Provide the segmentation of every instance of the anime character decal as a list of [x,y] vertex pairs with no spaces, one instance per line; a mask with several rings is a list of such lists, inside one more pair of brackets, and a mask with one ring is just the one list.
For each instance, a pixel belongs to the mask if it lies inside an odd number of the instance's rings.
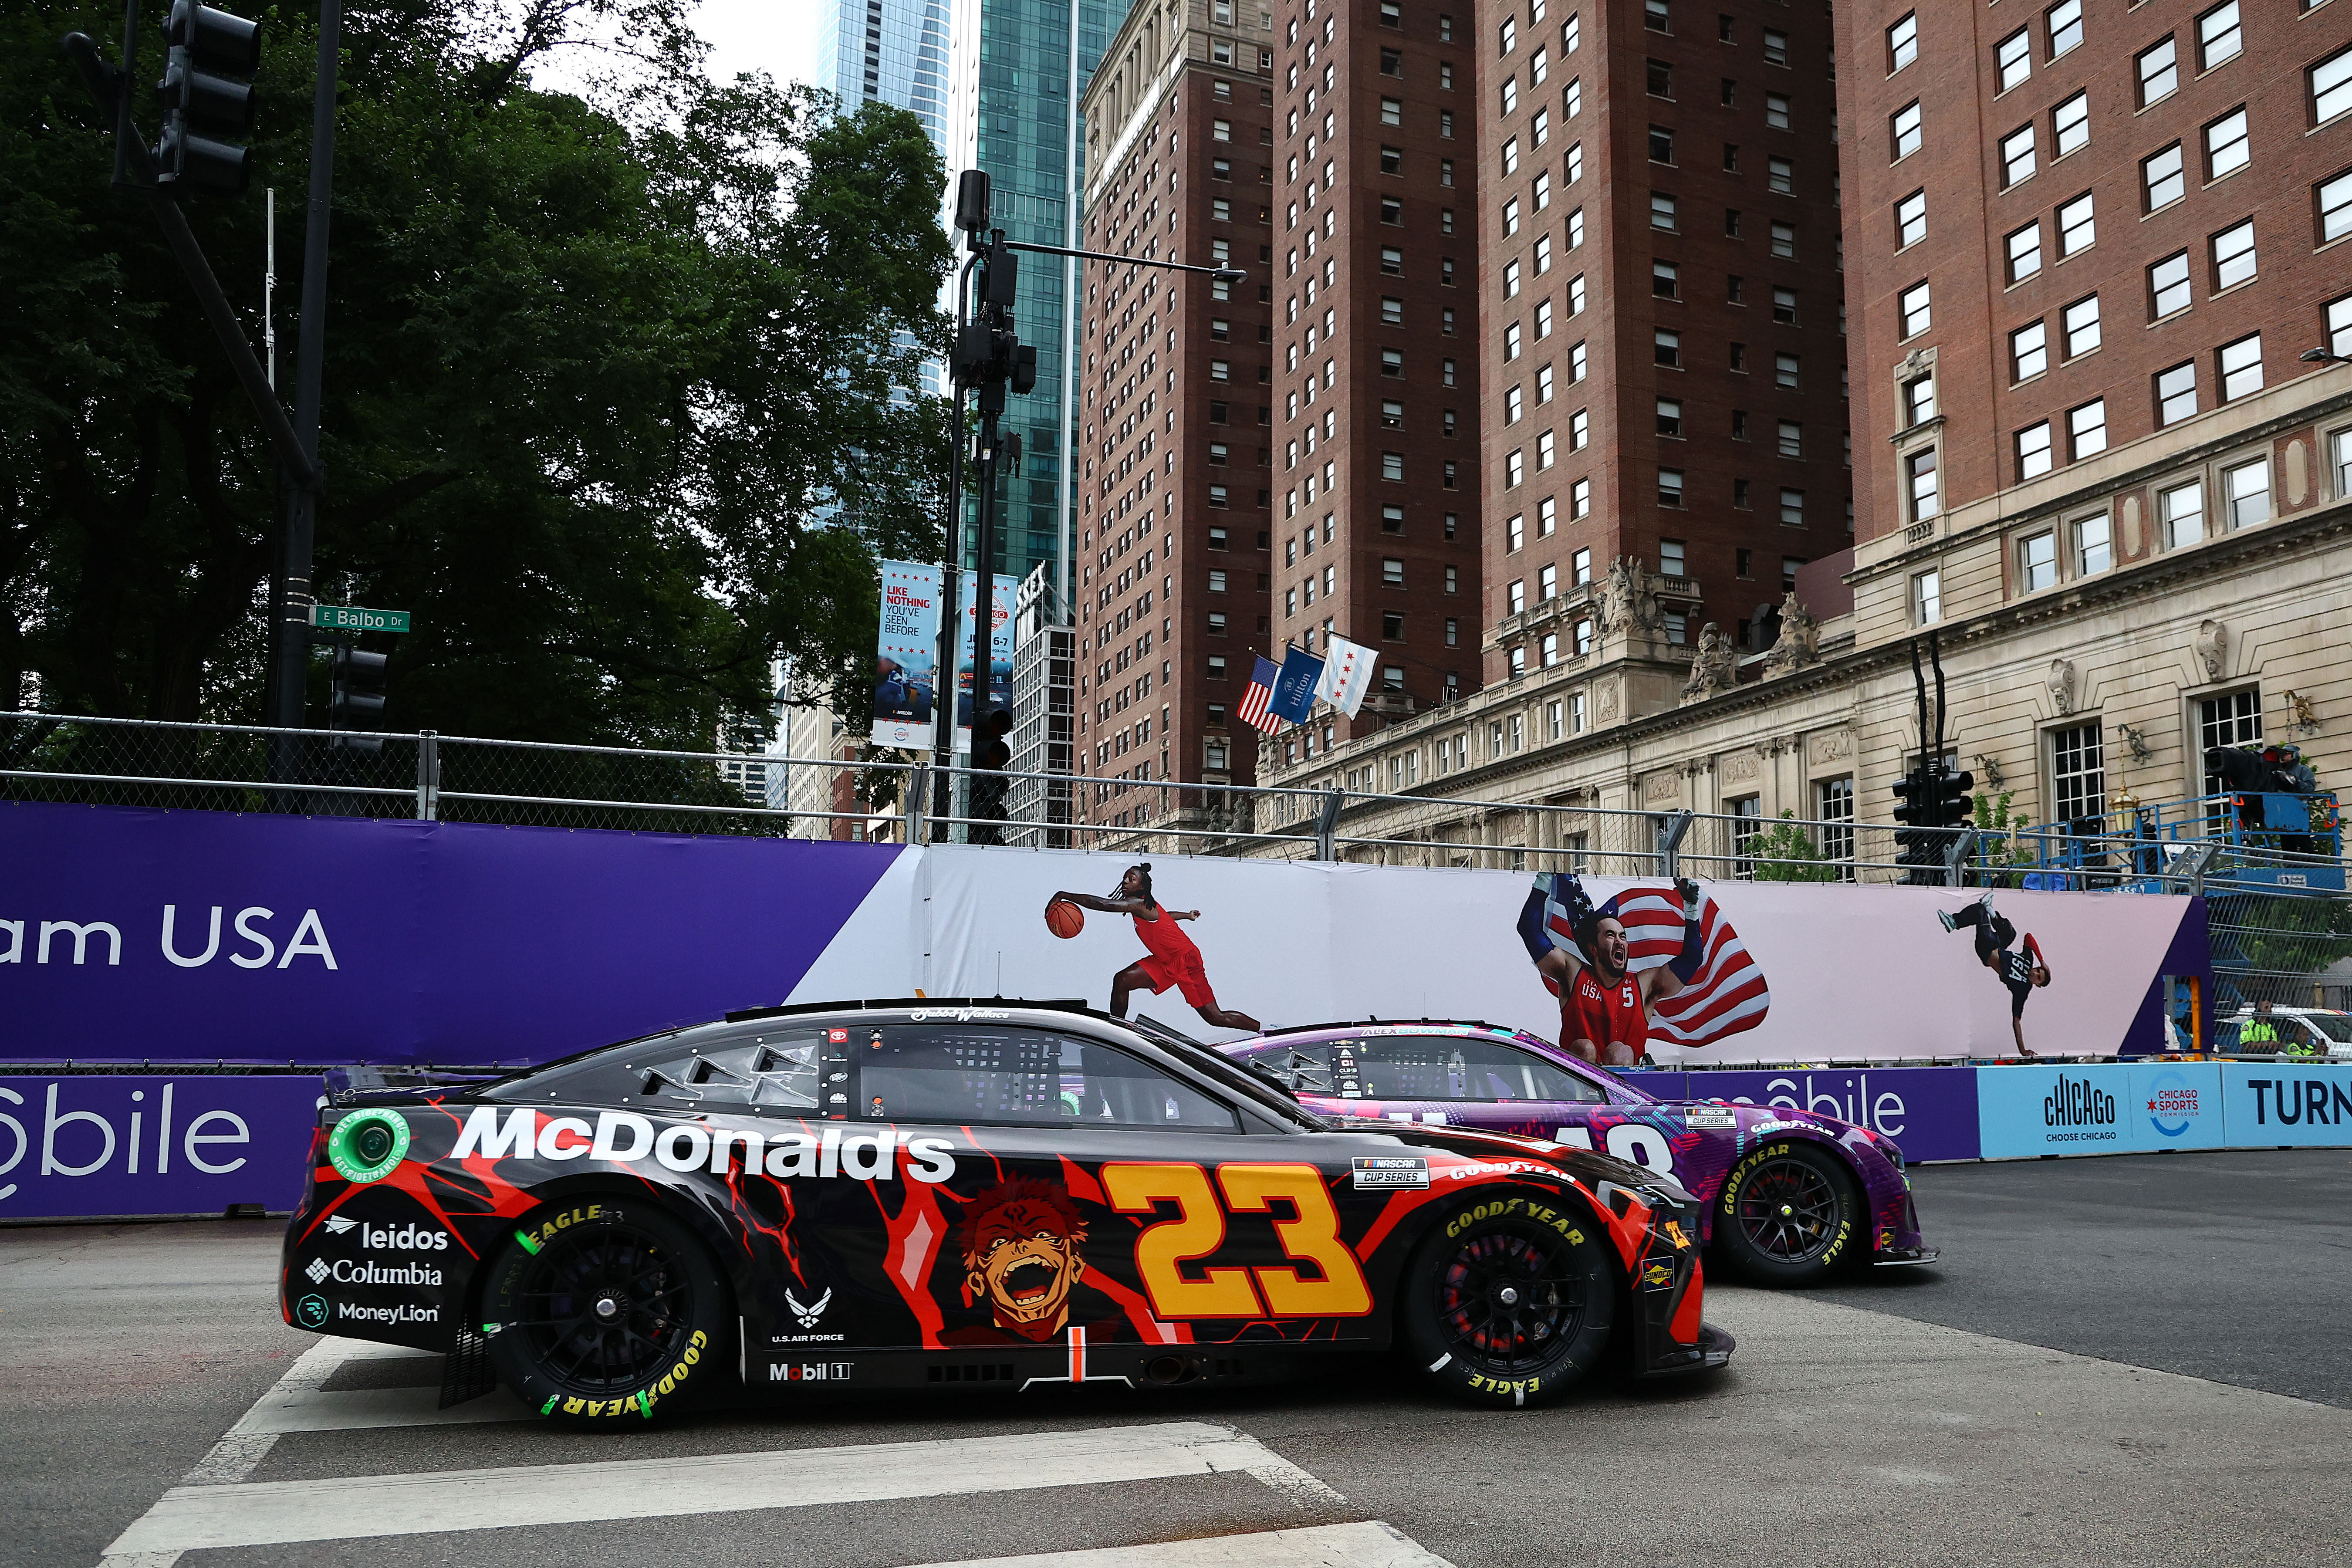
[[980,1193],[964,1215],[959,1227],[965,1304],[984,1303],[992,1316],[990,1327],[955,1330],[942,1337],[950,1343],[993,1342],[1014,1339],[1042,1343],[1060,1333],[1068,1324],[1072,1294],[1087,1268],[1081,1251],[1088,1228],[1068,1194],[1040,1181],[1013,1178]]

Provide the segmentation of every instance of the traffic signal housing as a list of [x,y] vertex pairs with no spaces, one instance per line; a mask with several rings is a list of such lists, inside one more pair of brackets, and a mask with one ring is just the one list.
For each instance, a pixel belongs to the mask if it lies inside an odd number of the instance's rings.
[[242,194],[250,177],[250,150],[236,140],[251,133],[257,104],[253,88],[245,80],[257,71],[261,52],[258,24],[195,0],[174,0],[166,26],[167,54],[164,79],[157,85],[165,117],[162,136],[154,150],[158,187],[174,195],[191,191],[233,195]]
[[337,732],[330,743],[336,748],[369,752],[380,751],[383,742],[378,736],[349,732],[380,731],[386,700],[384,691],[389,655],[357,648],[345,640],[336,644],[331,667],[331,681],[328,729]]
[[1946,858],[1955,830],[1968,824],[1970,815],[1969,796],[1974,782],[1972,773],[1946,771],[1939,763],[1924,760],[1891,787],[1899,801],[1892,815],[1904,826],[1896,830],[1897,863],[1905,868],[1904,884],[1916,886],[1943,885],[1948,868]]

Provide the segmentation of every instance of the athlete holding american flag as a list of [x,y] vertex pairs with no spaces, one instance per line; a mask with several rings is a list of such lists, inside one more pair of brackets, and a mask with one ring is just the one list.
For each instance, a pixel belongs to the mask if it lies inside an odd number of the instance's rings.
[[1573,873],[1538,875],[1520,914],[1518,931],[1541,978],[1561,1003],[1560,1045],[1587,1060],[1620,1067],[1639,1062],[1653,1037],[1685,1047],[1706,1046],[1761,1023],[1770,1001],[1765,979],[1716,902],[1685,879],[1668,887],[1628,887],[1596,907]]

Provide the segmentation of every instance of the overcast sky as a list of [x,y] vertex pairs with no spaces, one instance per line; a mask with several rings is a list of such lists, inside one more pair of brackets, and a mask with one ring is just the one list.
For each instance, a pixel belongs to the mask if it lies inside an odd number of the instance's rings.
[[829,8],[824,0],[702,0],[694,16],[698,32],[714,47],[709,64],[712,75],[722,81],[741,71],[766,71],[781,82],[814,80],[820,26]]

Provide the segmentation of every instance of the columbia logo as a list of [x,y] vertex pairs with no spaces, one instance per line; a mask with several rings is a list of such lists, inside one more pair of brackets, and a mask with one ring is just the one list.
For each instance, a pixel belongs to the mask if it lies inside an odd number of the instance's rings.
[[314,1259],[304,1271],[314,1284],[323,1283],[331,1272],[331,1267],[324,1259]]

